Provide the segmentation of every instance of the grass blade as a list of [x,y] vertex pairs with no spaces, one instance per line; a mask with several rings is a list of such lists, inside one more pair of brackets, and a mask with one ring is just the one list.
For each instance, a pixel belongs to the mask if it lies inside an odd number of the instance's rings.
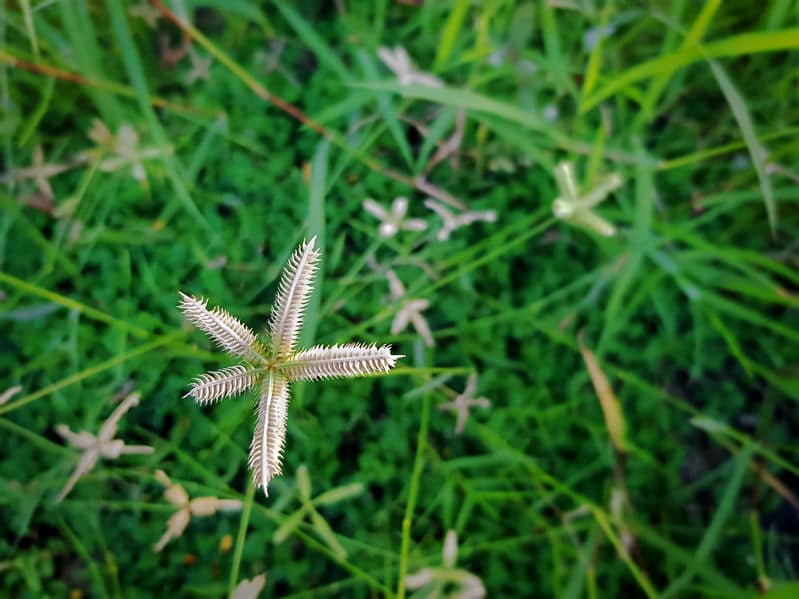
[[766,170],[764,149],[759,142],[756,135],[749,111],[743,98],[727,75],[725,70],[715,61],[710,60],[709,63],[712,70],[740,128],[758,177],[765,204],[772,236],[776,236],[778,220],[777,208],[774,197],[770,178]]
[[300,14],[288,3],[279,0],[272,3],[304,42],[316,55],[322,64],[330,68],[343,80],[349,79],[350,75],[348,69],[329,45]]
[[[123,62],[139,103],[139,107],[157,144],[165,147],[171,145],[163,128],[156,116],[151,105],[150,96],[142,64],[128,26],[126,17],[120,2],[113,0],[106,0],[111,22],[112,29],[115,34],[121,50]],[[183,170],[180,166],[176,157],[171,154],[163,154],[161,158],[168,178],[174,189],[178,199],[183,205],[188,214],[192,216],[212,238],[216,238],[217,234],[211,227],[197,207],[188,191],[182,176]]]
[[434,62],[434,70],[437,71],[443,68],[446,64],[450,57],[461,32],[466,15],[469,7],[469,0],[456,0],[450,11],[449,16],[441,32],[437,46]]
[[795,49],[799,48],[799,28],[769,32],[751,32],[729,37],[706,45],[701,48],[695,47],[683,49],[671,54],[644,62],[612,78],[601,88],[587,99],[581,107],[582,113],[587,111],[619,91],[640,80],[663,74],[704,59],[741,56],[764,52],[770,52]]
[[611,388],[610,384],[593,352],[580,341],[580,350],[588,370],[595,391],[600,403],[608,432],[612,443],[619,452],[626,452],[625,421],[620,402]]
[[696,574],[699,568],[709,561],[712,553],[719,543],[723,529],[729,518],[733,515],[733,511],[751,461],[753,450],[751,445],[746,445],[736,457],[733,471],[715,514],[701,541],[694,554],[692,562],[677,579],[662,594],[663,599],[673,596],[680,596],[680,592],[689,584]]

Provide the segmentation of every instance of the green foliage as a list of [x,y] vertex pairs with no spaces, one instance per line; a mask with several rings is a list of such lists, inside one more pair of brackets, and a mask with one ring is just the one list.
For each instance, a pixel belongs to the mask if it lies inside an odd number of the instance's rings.
[[[0,195],[0,394],[18,385],[0,404],[0,595],[59,598],[77,590],[91,597],[226,596],[242,580],[267,572],[265,596],[406,596],[405,575],[440,566],[446,531],[457,531],[459,568],[479,576],[490,596],[792,597],[799,561],[796,538],[799,371],[799,191],[796,12],[791,1],[706,3],[476,2],[385,2],[320,3],[182,2],[186,14],[148,24],[145,3],[62,1],[5,3],[0,11],[0,123],[3,171]],[[210,298],[250,327],[264,324],[283,264],[302,238],[317,234],[326,254],[302,343],[388,342],[407,358],[387,377],[294,386],[282,477],[274,479],[268,499],[253,492],[246,469],[253,398],[238,398],[204,411],[183,396],[194,374],[231,364],[181,321],[177,290]],[[57,424],[95,433],[126,389],[141,393],[141,403],[122,418],[116,438],[156,448],[152,454],[99,462],[59,505],[56,501],[79,457],[54,431]],[[612,172],[623,181],[595,210],[618,231],[605,237],[554,218],[556,164],[571,162],[586,197]],[[239,498],[243,511],[197,518],[159,553],[152,551],[173,511],[153,473],[161,468],[193,497]],[[617,400],[625,423],[625,447],[614,450],[579,345],[591,349]],[[409,197],[408,217],[426,219],[428,230],[383,237],[361,202],[369,196],[388,209],[396,196]],[[496,220],[459,227],[443,242],[436,237],[442,221],[423,204],[430,194],[473,211],[496,211]],[[461,435],[443,405],[463,390],[472,372],[492,407],[473,410]],[[436,346],[428,347],[411,326],[392,337],[391,321],[409,298],[423,298]],[[378,58],[378,48],[405,47],[417,78],[407,86]],[[392,298],[385,273],[392,268],[408,295]],[[88,137],[97,118],[109,129],[105,143]],[[188,83],[194,61],[209,58],[210,68]],[[431,167],[431,158],[449,143],[455,151]],[[458,111],[466,114],[461,140],[457,134]],[[305,476],[313,481],[312,493],[297,487]]]

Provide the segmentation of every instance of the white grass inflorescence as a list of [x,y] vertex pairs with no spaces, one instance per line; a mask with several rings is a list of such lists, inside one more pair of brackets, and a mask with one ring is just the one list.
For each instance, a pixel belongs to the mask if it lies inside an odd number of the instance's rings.
[[295,347],[313,287],[313,279],[321,253],[315,246],[316,236],[302,244],[291,257],[282,275],[269,323],[267,339],[261,343],[252,330],[222,308],[209,309],[206,302],[181,293],[180,307],[187,319],[207,334],[225,351],[244,360],[247,365],[237,365],[203,374],[196,378],[186,395],[203,405],[240,394],[256,386],[260,389],[256,412],[256,422],[248,460],[255,484],[267,492],[269,481],[282,472],[282,459],[285,442],[291,381],[363,376],[388,372],[402,356],[392,355],[390,346],[358,343],[328,346],[315,346],[298,352]]

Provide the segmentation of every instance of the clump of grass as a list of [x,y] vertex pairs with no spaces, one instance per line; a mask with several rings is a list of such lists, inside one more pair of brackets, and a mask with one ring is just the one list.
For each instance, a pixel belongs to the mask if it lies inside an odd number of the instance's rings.
[[[0,18],[2,161],[0,204],[0,380],[1,594],[114,597],[170,593],[222,596],[249,593],[406,597],[415,582],[429,583],[421,592],[461,593],[450,574],[491,596],[778,596],[796,585],[794,403],[798,396],[799,304],[795,78],[799,40],[790,3],[674,3],[661,7],[567,3],[357,3],[323,8],[279,2],[268,12],[251,3],[194,7],[177,14],[160,1],[134,5],[63,2],[10,4]],[[250,386],[261,392],[265,379],[299,374],[295,350],[261,360],[275,341],[241,327],[240,367],[192,342],[173,305],[178,288],[211,298],[232,314],[188,300],[199,324],[256,322],[280,295],[281,271],[308,230],[326,255],[319,290],[307,299],[303,331],[291,328],[291,348],[392,343],[408,358],[385,377],[292,386],[292,418],[285,422],[285,462],[309,467],[270,481],[270,502],[258,501],[246,469],[252,409],[245,400],[224,401],[210,414],[179,400],[193,372],[212,371],[191,388],[195,399],[210,401]],[[86,431],[102,430],[108,397],[120,389],[141,393],[141,404],[121,421],[114,440],[137,438],[155,451],[145,457],[101,461],[57,504],[75,455],[53,432],[55,422]],[[240,501],[241,514],[193,522],[158,553],[149,550],[178,506],[151,482],[156,468],[170,473],[190,497]],[[491,398],[491,410],[475,410],[456,436],[450,407],[463,415],[478,388],[449,387],[479,372],[479,393]],[[181,499],[174,532],[192,505]]]

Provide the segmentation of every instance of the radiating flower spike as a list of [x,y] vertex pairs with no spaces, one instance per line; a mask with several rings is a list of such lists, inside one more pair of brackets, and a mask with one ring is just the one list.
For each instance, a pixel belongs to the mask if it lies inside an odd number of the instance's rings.
[[406,575],[405,580],[408,589],[415,590],[423,588],[427,589],[426,597],[440,597],[445,588],[455,586],[457,590],[454,590],[446,596],[452,599],[482,599],[487,593],[480,577],[466,570],[456,567],[458,548],[457,534],[455,530],[449,530],[445,537],[442,552],[442,567],[426,567],[416,572]]
[[230,354],[252,362],[261,363],[265,361],[264,350],[257,341],[253,331],[223,309],[217,307],[210,311],[207,307],[207,300],[193,298],[179,291],[181,298],[179,307],[187,319],[210,337],[224,350]]
[[293,380],[317,380],[329,378],[345,378],[390,372],[398,359],[405,356],[391,354],[391,345],[384,345],[379,347],[374,344],[369,345],[358,343],[326,346],[319,345],[299,352],[280,366],[280,371]]
[[211,404],[222,399],[240,394],[250,389],[258,382],[260,375],[257,370],[245,368],[239,364],[228,368],[199,375],[195,380],[191,388],[184,396],[193,398],[198,404]]
[[282,474],[282,460],[285,443],[289,397],[289,387],[287,379],[271,371],[266,376],[261,385],[260,395],[256,411],[256,426],[251,443],[248,464],[253,473],[253,481],[268,497],[268,484],[273,477]]
[[313,278],[316,271],[320,252],[314,246],[317,238],[315,235],[311,240],[303,244],[298,248],[290,259],[282,275],[270,320],[269,330],[271,339],[271,357],[290,355],[293,350],[302,325],[304,314],[313,286]]

